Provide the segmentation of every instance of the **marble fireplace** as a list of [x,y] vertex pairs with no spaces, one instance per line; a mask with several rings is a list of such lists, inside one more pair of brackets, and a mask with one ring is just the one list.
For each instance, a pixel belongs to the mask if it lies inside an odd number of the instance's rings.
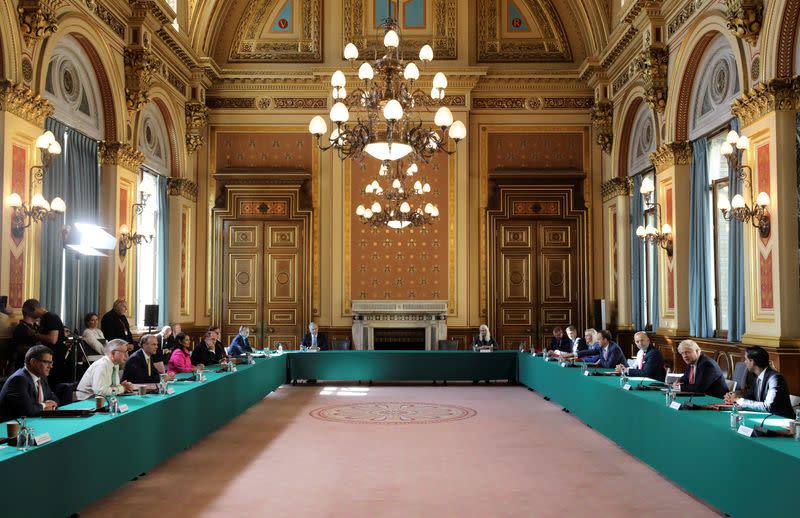
[[354,349],[361,350],[375,350],[375,329],[385,336],[388,330],[395,329],[399,331],[398,335],[410,335],[404,331],[415,329],[424,333],[424,350],[436,350],[438,346],[438,340],[447,338],[447,325],[446,321],[447,301],[399,301],[377,300],[359,300],[352,302],[352,310],[353,318],[352,333]]

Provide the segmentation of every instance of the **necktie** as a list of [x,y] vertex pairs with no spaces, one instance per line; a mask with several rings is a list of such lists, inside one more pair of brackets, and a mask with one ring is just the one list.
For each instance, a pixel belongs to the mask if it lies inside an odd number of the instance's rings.
[[692,366],[691,364],[690,371],[689,382],[690,384],[694,384],[695,382],[695,367],[697,367],[693,364]]
[[44,402],[43,393],[43,391],[41,385],[41,379],[38,379],[36,385],[37,383],[37,391],[38,393],[37,397],[39,402],[42,403]]
[[642,369],[643,367],[643,363],[644,353],[640,353],[638,365],[639,369]]
[[150,358],[146,356],[147,372],[148,376],[152,375],[151,374],[151,365]]

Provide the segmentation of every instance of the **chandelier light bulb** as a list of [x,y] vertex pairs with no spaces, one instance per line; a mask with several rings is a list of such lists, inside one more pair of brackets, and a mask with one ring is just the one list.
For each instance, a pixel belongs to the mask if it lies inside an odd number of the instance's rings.
[[435,87],[433,87],[430,94],[431,98],[435,100],[440,100],[444,98],[444,90],[439,89]]
[[11,208],[18,208],[22,207],[23,203],[21,198],[18,193],[13,192],[7,196],[6,201],[7,206]]
[[657,234],[657,229],[652,225],[647,225],[647,227],[645,229],[646,235],[651,236],[653,236]]
[[433,51],[430,45],[426,44],[420,49],[419,56],[420,60],[427,63],[431,62],[433,59]]
[[428,193],[431,191],[431,187],[429,183],[426,182],[423,186],[422,189],[424,193]]
[[51,205],[51,210],[57,213],[64,213],[66,210],[66,205],[63,199],[57,197],[52,200]]
[[451,138],[457,142],[464,139],[466,136],[466,127],[462,121],[457,120],[452,123],[449,129],[448,133]]
[[734,130],[732,130],[727,133],[726,138],[726,142],[732,145],[736,144],[739,138],[739,137],[738,133]]
[[437,111],[435,115],[434,120],[435,125],[444,128],[450,127],[453,123],[453,116],[451,110],[445,106],[441,106]]
[[646,235],[646,231],[644,226],[641,225],[637,227],[636,231],[636,235],[641,238],[642,238]]
[[403,116],[403,111],[402,107],[399,102],[395,99],[390,99],[386,104],[383,111],[384,116],[386,120],[390,122],[400,120]]
[[665,224],[662,225],[662,234],[668,235],[672,233],[672,228],[670,224],[665,223]]
[[757,206],[765,207],[769,205],[771,200],[770,199],[769,195],[765,192],[761,191],[758,195],[756,201]]
[[330,114],[330,118],[333,122],[338,123],[346,123],[349,119],[349,112],[345,104],[341,102],[337,102],[331,109]]
[[375,189],[375,193],[379,195],[383,193],[383,189],[379,186]]
[[48,152],[53,155],[57,155],[61,154],[62,150],[61,146],[57,141],[53,141],[48,147]]
[[364,80],[372,80],[374,76],[374,71],[372,67],[368,62],[364,62],[359,68],[358,75],[359,79]]
[[42,134],[36,139],[35,146],[41,149],[48,149],[51,144],[55,141],[55,137],[52,131],[48,130]]
[[367,219],[368,219],[372,218],[373,214],[373,212],[368,208],[366,209],[365,209],[363,217]]
[[362,205],[358,205],[358,206],[356,209],[356,215],[361,216],[363,216],[365,211],[365,207]]
[[434,207],[432,203],[428,202],[426,204],[424,208],[424,212],[428,214],[431,214],[433,211]]
[[408,168],[406,172],[408,176],[413,176],[414,173],[418,172],[418,167],[416,163],[412,163]]
[[434,218],[439,216],[439,211],[438,207],[434,205],[431,214],[431,216],[434,217]]
[[420,181],[418,180],[414,183],[413,187],[415,191],[419,191],[418,192],[422,190],[422,185]]
[[128,224],[122,224],[120,227],[120,234],[124,236],[126,236],[130,234],[130,231],[128,226],[126,225]]
[[748,148],[750,143],[749,138],[745,135],[741,135],[736,142],[736,148],[740,150],[744,150]]
[[726,157],[730,156],[733,152],[733,148],[732,144],[726,141],[726,142],[722,143],[720,150],[721,154]]
[[388,171],[388,167],[387,164],[383,163],[382,163],[379,169],[379,175],[382,176],[386,176]]
[[344,58],[351,61],[357,59],[359,54],[357,47],[352,43],[347,43],[344,49]]
[[[336,146],[340,146],[341,144],[340,133],[338,128],[334,128],[331,132],[329,138],[329,140],[332,144]],[[327,126],[324,127],[323,133],[327,130]],[[322,121],[324,124],[324,119]]]
[[653,179],[647,177],[643,179],[640,189],[640,193],[644,195],[648,195],[654,192],[655,189]]
[[377,201],[373,203],[371,207],[371,211],[374,213],[380,213],[382,209],[382,208],[379,202],[378,203]]
[[433,87],[443,90],[447,88],[448,83],[445,74],[441,72],[437,72],[433,79]]
[[720,198],[718,201],[717,208],[722,211],[727,211],[731,209],[731,204],[728,198]]
[[377,191],[380,187],[379,182],[378,184],[377,180],[373,180],[371,184],[372,187],[374,191]]
[[731,201],[731,207],[734,209],[740,209],[745,207],[745,202],[743,196],[740,194],[736,194]]
[[394,179],[392,183],[392,187],[395,189],[401,189],[401,187],[402,187],[399,179]]
[[419,79],[420,74],[419,69],[415,63],[409,62],[406,66],[403,74],[405,79],[414,81]]
[[373,193],[374,189],[371,183],[365,187],[365,193],[369,194]]
[[407,202],[403,202],[400,207],[400,211],[404,214],[405,214],[409,213],[411,209],[409,204]]
[[438,145],[440,141],[440,137],[434,132],[432,132],[429,137],[428,142],[428,147],[434,150],[438,148]]
[[31,201],[31,206],[49,211],[50,207],[49,203],[48,203],[41,193],[36,193]]
[[340,87],[344,87],[346,84],[346,78],[344,74],[341,70],[336,70],[331,77],[331,86],[335,88]]
[[336,100],[338,100],[346,98],[347,94],[346,95],[346,90],[343,86],[338,88],[334,88],[332,92],[332,98]]
[[399,45],[399,36],[394,30],[390,30],[385,33],[384,39],[384,46],[388,48],[397,48]]
[[[327,125],[322,116],[316,116],[312,118],[309,124],[309,132],[314,135],[317,136],[321,135],[327,132]],[[334,134],[331,134],[332,139]]]

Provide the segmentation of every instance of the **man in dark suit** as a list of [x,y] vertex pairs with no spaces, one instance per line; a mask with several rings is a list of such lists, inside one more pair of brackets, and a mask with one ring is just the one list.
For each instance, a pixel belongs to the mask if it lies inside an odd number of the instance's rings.
[[323,333],[319,333],[317,323],[311,322],[308,327],[309,333],[305,334],[300,345],[308,348],[312,348],[316,347],[320,350],[327,350],[328,346],[326,337]]
[[728,391],[724,376],[718,364],[712,359],[702,353],[698,344],[692,340],[684,340],[678,345],[678,350],[687,366],[686,371],[681,379],[676,383],[682,391],[697,392],[719,398],[723,398]]
[[27,417],[36,416],[43,410],[55,410],[58,405],[58,399],[50,388],[47,379],[53,364],[53,356],[51,348],[41,345],[37,345],[30,348],[25,355],[25,366],[15,372],[8,378],[0,391],[0,422],[18,418],[23,416]]
[[239,327],[239,332],[230,345],[228,352],[229,356],[238,356],[246,354],[248,352],[252,353],[253,351],[248,339],[250,331],[248,327],[243,325]]
[[781,374],[769,366],[769,355],[762,347],[754,346],[745,348],[745,363],[749,371],[757,376],[755,384],[745,392],[730,392],[724,395],[726,402],[731,403],[735,402],[741,407],[745,409],[768,413],[788,418],[795,418],[795,414],[791,405],[787,383]]
[[554,351],[558,350],[567,353],[571,352],[572,347],[572,343],[567,336],[565,336],[561,327],[555,327],[552,331],[552,336],[550,344],[548,347],[548,350]]
[[625,364],[617,365],[616,370],[617,374],[624,372],[629,376],[644,377],[664,382],[666,373],[664,369],[664,362],[663,357],[658,348],[650,344],[649,336],[645,332],[641,331],[634,334],[634,340],[636,345],[639,350],[636,360],[636,366],[628,368]]
[[[125,314],[127,310],[127,303],[124,299],[119,299],[114,302],[111,310],[104,314],[101,320],[101,329],[107,341],[115,339],[120,339],[125,340],[128,344],[133,344],[133,337],[131,333],[129,323]],[[131,346],[128,351],[132,350]]]
[[577,353],[578,358],[599,355],[598,365],[604,368],[614,368],[621,363],[624,364],[626,360],[625,356],[620,347],[617,343],[611,341],[611,333],[605,329],[597,333],[597,343],[591,348],[586,349]]
[[222,361],[223,357],[216,349],[216,335],[213,331],[209,330],[205,333],[203,341],[198,344],[193,350],[191,354],[191,361],[193,365],[211,365],[218,364]]
[[[141,337],[140,342],[141,348],[132,354],[125,363],[121,379],[136,384],[151,384],[159,382],[160,373],[155,366],[157,357],[158,341],[156,335],[145,334]],[[174,379],[175,373],[168,373],[168,379]]]
[[584,338],[578,336],[578,332],[575,326],[569,325],[566,330],[568,339],[570,343],[569,350],[565,351],[561,351],[576,354],[581,351],[589,349],[584,339]]

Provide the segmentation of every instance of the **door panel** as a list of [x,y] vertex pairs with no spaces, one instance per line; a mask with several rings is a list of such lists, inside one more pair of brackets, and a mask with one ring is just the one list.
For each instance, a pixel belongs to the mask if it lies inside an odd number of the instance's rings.
[[498,295],[498,317],[495,322],[501,323],[501,329],[493,330],[501,348],[518,348],[520,343],[530,344],[532,330],[535,326],[533,320],[536,314],[534,301],[538,298],[536,291],[536,275],[534,275],[534,255],[535,223],[499,221],[496,229],[497,235],[501,237],[497,260],[498,270],[495,274]]

